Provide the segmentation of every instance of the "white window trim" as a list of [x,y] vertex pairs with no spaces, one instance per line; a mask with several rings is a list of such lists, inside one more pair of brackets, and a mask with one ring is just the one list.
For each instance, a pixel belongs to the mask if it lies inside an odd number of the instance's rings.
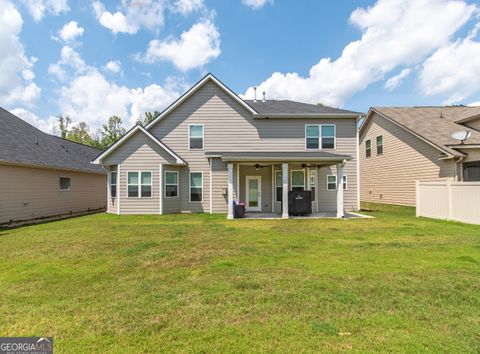
[[[330,123],[332,124],[305,124],[305,136],[304,138],[305,150],[314,150],[312,151],[319,150],[336,150],[336,124]],[[322,132],[322,126],[333,126],[334,129],[334,133],[333,137],[334,141],[334,147],[332,148],[323,148],[322,145],[322,137],[323,139]],[[319,145],[318,149],[316,148],[308,148],[307,145],[307,127],[311,127],[312,126],[317,126],[319,130],[319,135],[318,139],[319,141]],[[330,136],[326,138],[331,138]]]
[[[119,190],[118,191],[117,182],[118,178],[117,177],[117,171],[109,171],[109,190],[110,198],[115,199],[117,198]],[[111,195],[111,188],[114,184],[115,187],[116,185],[116,195],[114,196]],[[111,182],[111,175],[114,174],[115,174],[115,183],[113,184]]]
[[293,190],[293,187],[301,187],[298,185],[293,186],[293,180],[292,175],[293,177],[293,172],[302,172],[303,176],[303,186],[302,186],[305,191],[305,170],[301,169],[300,170],[296,169],[298,170],[290,170],[290,191]]
[[[72,179],[71,177],[59,176],[59,191],[62,192],[70,192],[71,190]],[[65,178],[70,180],[70,184],[68,189],[62,189],[60,185],[60,180],[61,178]]]
[[[281,203],[277,198],[277,188],[282,187],[283,189],[283,178],[281,185],[277,185],[277,181],[276,176],[277,178],[277,173],[281,173],[279,174],[282,175],[282,170],[275,170],[274,177],[275,178],[274,183],[274,190],[275,188],[274,195],[274,201],[277,203]],[[282,198],[283,196],[283,191],[282,193]]]
[[[327,175],[326,182],[326,190],[329,191],[336,191],[337,189],[337,176],[335,175]],[[329,189],[328,186],[329,182],[328,181],[328,177],[330,177],[330,176],[335,178],[335,182],[331,182],[332,184],[335,183],[335,188],[333,189]],[[346,190],[348,190],[348,177],[347,175],[343,175],[343,178],[344,180],[342,184],[344,187],[343,189]]]
[[[203,202],[204,190],[204,176],[203,171],[191,171],[189,174],[189,202],[192,203],[201,203]],[[200,201],[192,201],[191,198],[191,188],[192,190],[191,181],[191,174],[193,174],[194,173],[200,173],[202,177],[202,184],[201,188],[202,192],[202,197]],[[196,188],[198,188],[197,186]]]
[[[179,175],[178,171],[171,171],[167,170],[169,171],[164,171],[164,198],[169,199],[175,198],[179,198]],[[173,196],[167,196],[166,193],[166,187],[169,186],[176,186],[177,188],[177,195],[172,197]],[[167,184],[167,179],[166,177],[167,173],[175,173],[176,175],[176,184]]]
[[[203,151],[205,148],[205,138],[204,140],[205,133],[205,129],[204,124],[189,124],[188,127],[188,149],[191,150],[196,151],[194,150]],[[201,126],[202,128],[202,147],[201,149],[197,148],[191,148],[190,145],[190,138],[191,140],[190,132],[191,126]]]
[[[384,152],[383,145],[384,147],[383,135],[378,135],[380,136],[377,136],[375,140],[376,148],[376,154],[377,156],[381,155],[380,156],[384,154]],[[382,153],[379,154],[378,151],[378,146],[380,146],[382,147]],[[381,137],[382,141],[383,142],[379,145],[378,144],[378,138]]]
[[[126,185],[127,185],[126,192],[126,197],[130,199],[152,199],[154,194],[153,181],[153,176],[154,176],[152,171],[143,171],[145,170],[140,171],[134,170],[136,171],[126,171],[127,182]],[[138,182],[137,197],[130,197],[128,194],[128,189],[129,185],[128,180],[128,174],[131,173],[137,173],[138,175]],[[141,186],[143,185],[147,186],[148,184],[142,184],[141,181],[141,173],[150,173],[151,175],[151,181],[150,185],[151,189],[151,196],[149,197],[142,197],[141,194]]]

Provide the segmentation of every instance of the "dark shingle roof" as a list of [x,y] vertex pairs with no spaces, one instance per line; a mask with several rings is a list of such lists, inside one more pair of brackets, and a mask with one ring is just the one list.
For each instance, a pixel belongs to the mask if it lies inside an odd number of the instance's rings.
[[99,150],[44,133],[11,113],[0,107],[0,161],[62,169],[75,170],[87,172],[102,173],[106,173],[100,166],[89,163],[99,152]]
[[296,160],[303,161],[328,160],[334,161],[349,160],[353,158],[349,155],[340,154],[324,151],[275,151],[277,152],[269,151],[247,151],[215,152],[207,151],[204,155],[208,157],[219,156],[224,160],[249,160],[253,161],[258,160],[272,160],[281,161]]
[[310,104],[288,100],[266,100],[264,103],[261,99],[256,101],[250,100],[245,100],[246,103],[253,108],[260,114],[331,114],[333,115],[338,114],[344,114],[361,115],[362,113],[320,105]]

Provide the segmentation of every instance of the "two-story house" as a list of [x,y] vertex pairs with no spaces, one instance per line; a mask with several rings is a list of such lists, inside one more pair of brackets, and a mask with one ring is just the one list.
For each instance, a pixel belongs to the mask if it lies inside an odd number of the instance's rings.
[[95,159],[94,163],[103,165],[109,172],[108,199],[108,212],[119,214],[159,214],[189,212],[227,213],[228,218],[233,218],[233,202],[238,201],[246,203],[247,212],[275,213],[279,217],[288,218],[288,198],[288,190],[312,190],[312,211],[333,213],[338,217],[344,217],[344,211],[359,209],[358,146],[357,122],[361,113],[339,109],[284,100],[243,100],[212,75],[208,74],[171,105],[156,119],[144,127],[137,125]]

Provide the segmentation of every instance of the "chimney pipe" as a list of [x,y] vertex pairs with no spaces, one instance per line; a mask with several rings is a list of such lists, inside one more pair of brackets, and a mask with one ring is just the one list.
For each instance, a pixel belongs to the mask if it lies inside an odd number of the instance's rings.
[[262,92],[263,96],[263,102],[265,102],[266,101],[265,96],[266,92],[264,91]]
[[257,87],[254,87],[254,102],[258,101],[257,100]]

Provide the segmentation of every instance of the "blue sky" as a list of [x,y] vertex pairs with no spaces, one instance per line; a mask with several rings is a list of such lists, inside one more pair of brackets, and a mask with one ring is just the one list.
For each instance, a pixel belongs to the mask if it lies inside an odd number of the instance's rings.
[[480,45],[477,34],[479,27],[479,5],[473,2],[457,0],[303,1],[271,0],[128,0],[120,1],[42,0],[0,0],[0,46],[4,48],[0,53],[0,105],[49,132],[57,114],[68,113],[75,122],[86,121],[94,131],[112,114],[120,115],[128,127],[145,111],[161,110],[209,71],[213,73],[242,97],[252,97],[252,86],[259,86],[259,92],[266,91],[267,98],[288,99],[325,104],[366,112],[371,105],[419,105],[470,104],[480,101]]

